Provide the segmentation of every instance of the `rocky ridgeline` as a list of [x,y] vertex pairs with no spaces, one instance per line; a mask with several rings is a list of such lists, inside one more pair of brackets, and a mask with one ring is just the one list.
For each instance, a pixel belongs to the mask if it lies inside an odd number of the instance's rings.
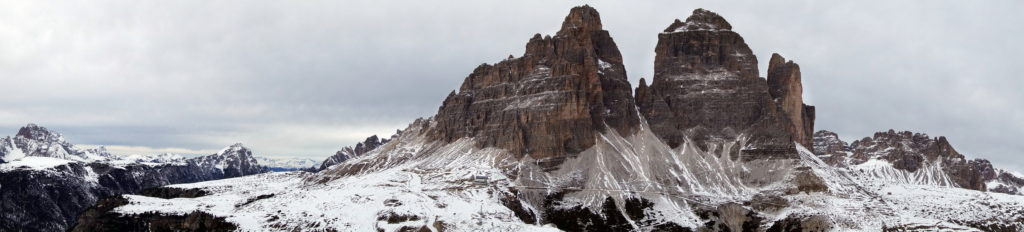
[[891,164],[893,168],[913,173],[930,166],[936,166],[941,167],[941,172],[945,174],[955,186],[968,189],[1016,194],[1021,194],[1019,190],[1024,184],[1024,179],[1004,170],[994,168],[988,160],[982,159],[969,160],[962,154],[956,151],[946,138],[941,136],[936,138],[929,137],[927,134],[891,130],[884,132],[877,132],[871,137],[866,137],[850,143],[841,140],[836,133],[828,131],[819,131],[814,134],[814,151],[824,162],[837,167],[849,167],[859,165],[874,159],[883,160]]
[[[251,151],[240,144],[235,144],[215,154],[187,159],[176,157],[155,156],[122,158],[108,153],[103,149],[80,149],[65,140],[61,134],[36,125],[32,124],[20,129],[17,135],[0,140],[0,157],[6,157],[0,165],[0,210],[4,214],[0,219],[0,231],[65,231],[73,225],[77,216],[100,199],[107,197],[138,192],[144,189],[171,184],[196,182],[243,176],[266,172],[266,168],[259,165],[253,157]],[[39,162],[54,162],[40,166]]]
[[352,158],[365,154],[383,145],[401,135],[402,131],[398,130],[390,139],[381,139],[374,135],[367,138],[362,142],[357,143],[354,147],[352,146],[344,147],[333,155],[325,159],[321,164],[317,170],[318,171],[326,169],[331,166],[345,161]]
[[770,64],[767,81],[758,76],[757,59],[740,35],[733,31],[731,25],[718,14],[698,8],[684,21],[676,20],[658,36],[653,80],[649,87],[643,79],[636,90],[636,100],[640,110],[655,133],[672,147],[677,147],[690,138],[706,151],[711,146],[734,141],[741,135],[751,136],[744,153],[748,159],[764,156],[793,157],[796,153],[793,140],[806,145],[810,144],[809,132],[813,126],[813,107],[803,105],[799,69],[795,63],[787,62],[775,53]]

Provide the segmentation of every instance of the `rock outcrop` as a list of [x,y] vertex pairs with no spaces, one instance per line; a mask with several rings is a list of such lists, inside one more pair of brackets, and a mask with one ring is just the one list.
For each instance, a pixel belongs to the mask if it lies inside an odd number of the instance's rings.
[[940,182],[947,181],[958,187],[983,191],[992,191],[1017,194],[1024,184],[1024,179],[1005,171],[994,168],[988,160],[980,159],[968,159],[954,148],[945,137],[932,138],[926,134],[901,131],[890,130],[885,132],[877,132],[871,137],[866,137],[849,144],[839,139],[837,133],[826,131],[819,131],[814,134],[814,151],[816,155],[828,164],[839,167],[849,167],[863,164],[872,160],[881,160],[893,168],[911,173],[920,172],[934,172],[924,176],[935,178]]
[[553,165],[558,163],[568,154],[576,154],[592,146],[597,135],[611,131],[626,135],[633,134],[638,128],[639,120],[619,50],[607,31],[603,30],[598,12],[589,6],[581,6],[572,9],[555,36],[536,35],[530,39],[522,56],[505,60],[495,64],[481,64],[466,78],[458,92],[452,92],[444,101],[435,118],[437,124],[429,134],[431,139],[448,143],[473,136],[480,147],[496,147],[506,149],[519,156],[548,161]]
[[840,139],[838,135],[834,132],[825,130],[821,130],[813,133],[813,151],[820,159],[833,166],[842,167],[848,166],[851,162],[849,159],[852,154],[852,149],[848,143]]
[[812,139],[814,131],[813,127],[814,117],[814,107],[804,104],[802,96],[803,90],[800,70],[799,65],[791,61],[786,61],[780,54],[773,54],[769,62],[767,80],[769,88],[769,92],[773,98],[782,108],[790,123],[788,129],[794,140],[802,144],[804,147],[811,148],[813,144]]
[[[793,141],[809,145],[810,141],[801,141],[792,131],[803,131],[805,121],[795,122],[802,125],[797,128],[789,119],[784,108],[777,104],[766,80],[758,77],[757,59],[740,35],[733,31],[731,25],[718,14],[698,8],[684,21],[677,20],[660,34],[656,50],[654,78],[649,87],[643,79],[636,91],[637,105],[654,132],[670,146],[676,147],[690,139],[704,150],[713,149],[724,143],[735,142],[745,136],[748,140],[743,152],[745,158],[778,157],[791,157],[796,153]],[[798,102],[802,106],[798,78],[777,78],[783,87],[777,88],[778,92],[788,94],[778,99]],[[797,117],[803,119],[804,109],[799,109]],[[813,120],[805,120],[809,124],[813,124]]]
[[357,143],[354,147],[352,146],[344,147],[323,161],[317,170],[323,170],[333,165],[343,162],[347,160],[367,153],[385,144],[400,135],[403,131],[399,130],[389,139],[380,139],[377,135],[373,135],[367,138],[362,142]]

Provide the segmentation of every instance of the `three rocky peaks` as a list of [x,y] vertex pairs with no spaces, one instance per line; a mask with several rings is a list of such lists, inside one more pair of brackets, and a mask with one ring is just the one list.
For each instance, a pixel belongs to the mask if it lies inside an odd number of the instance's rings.
[[742,148],[743,158],[792,157],[796,155],[795,142],[810,148],[815,107],[803,104],[801,78],[798,65],[774,53],[771,60],[767,79],[758,76],[757,58],[743,40],[720,15],[700,8],[684,21],[677,20],[658,36],[654,77],[649,86],[643,78],[633,97],[619,50],[607,31],[603,29],[598,11],[588,6],[572,8],[555,37],[536,35],[530,39],[522,56],[479,66],[467,77],[458,92],[453,91],[444,101],[435,119],[437,123],[428,134],[435,140],[450,142],[467,137],[475,137],[481,147],[498,147],[552,166],[559,164],[569,155],[576,154],[594,145],[599,134],[613,132],[625,136],[633,134],[646,123],[657,136],[672,147],[678,147],[689,138],[703,150],[717,149],[714,144],[743,140],[747,146]]

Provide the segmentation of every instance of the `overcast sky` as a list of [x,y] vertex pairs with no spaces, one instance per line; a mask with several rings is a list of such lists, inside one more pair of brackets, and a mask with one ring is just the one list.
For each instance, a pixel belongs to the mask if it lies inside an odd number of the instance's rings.
[[[562,1],[337,1],[0,1],[0,134],[13,135],[20,126],[32,122],[63,132],[72,143],[110,145],[117,153],[147,152],[210,153],[239,141],[263,155],[323,158],[372,134],[388,136],[418,117],[433,116],[441,102],[478,64],[499,62],[510,54],[520,56],[528,39],[535,33],[553,34],[570,8],[586,2]],[[1023,1],[955,1],[895,4],[889,1],[815,1],[773,2],[674,1],[652,2],[602,1],[589,3],[601,12],[604,26],[620,46],[631,82],[651,76],[657,34],[675,19],[684,19],[698,6],[722,14],[760,57],[762,76],[772,51],[801,64],[806,101],[817,106],[816,129],[834,130],[850,141],[892,128],[947,136],[957,149],[970,157],[991,159],[996,165],[1024,172],[1024,90],[1022,56],[1024,52]]]

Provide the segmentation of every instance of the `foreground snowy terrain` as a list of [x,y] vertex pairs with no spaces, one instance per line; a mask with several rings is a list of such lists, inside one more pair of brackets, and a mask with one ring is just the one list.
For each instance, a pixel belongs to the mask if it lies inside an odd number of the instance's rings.
[[[115,212],[128,215],[151,212],[179,215],[199,211],[222,217],[242,231],[288,230],[298,228],[350,231],[396,230],[424,228],[434,231],[465,231],[484,230],[517,231],[557,230],[553,226],[525,223],[510,206],[521,205],[540,219],[541,203],[531,202],[531,194],[570,193],[556,206],[567,209],[579,206],[599,211],[605,196],[616,199],[617,204],[631,198],[644,198],[655,204],[642,212],[655,220],[669,221],[684,227],[698,228],[710,220],[699,215],[703,210],[712,209],[721,213],[736,204],[746,204],[739,209],[752,208],[768,223],[799,217],[832,222],[829,228],[836,230],[880,231],[884,228],[921,228],[975,231],[962,225],[969,224],[976,228],[1024,219],[1024,196],[982,192],[947,186],[940,183],[895,181],[891,178],[877,173],[886,171],[884,164],[873,162],[849,168],[836,168],[827,165],[802,147],[799,159],[748,162],[686,148],[672,150],[655,140],[645,140],[643,132],[630,138],[609,134],[594,148],[563,164],[560,170],[549,174],[533,171],[531,161],[514,161],[502,150],[492,148],[476,149],[469,138],[445,145],[426,142],[414,132],[376,151],[320,173],[292,172],[266,174],[207,182],[167,186],[171,188],[206,190],[208,194],[200,197],[167,199],[133,195],[126,196],[130,204],[116,208]],[[651,223],[630,222],[635,230],[652,230]],[[822,180],[806,182],[800,170],[807,171]],[[742,223],[750,219],[723,219],[727,223]],[[485,184],[473,184],[480,175],[487,176]],[[607,154],[624,154],[619,161]],[[759,198],[780,198],[772,201],[751,200]]]

